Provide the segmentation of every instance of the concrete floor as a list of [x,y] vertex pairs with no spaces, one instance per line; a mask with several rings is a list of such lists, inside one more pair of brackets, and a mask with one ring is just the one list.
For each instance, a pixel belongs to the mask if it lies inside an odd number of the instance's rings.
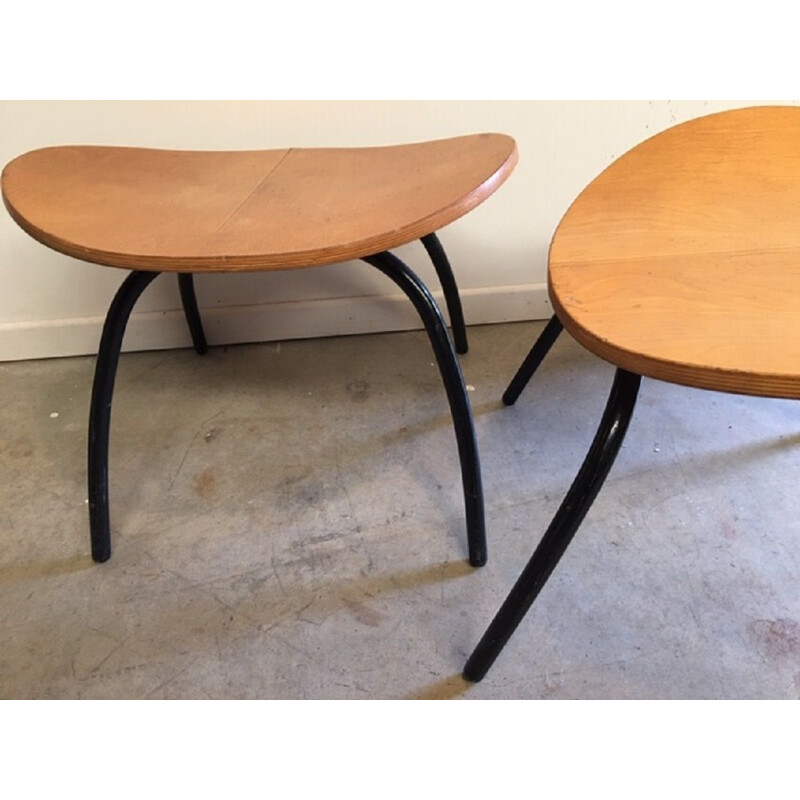
[[114,556],[102,566],[89,558],[85,477],[86,419],[94,358],[0,364],[4,400],[0,417],[0,695],[4,698],[796,698],[800,692],[800,492],[800,405],[786,401],[728,396],[645,380],[628,438],[605,488],[544,591],[483,683],[472,686],[458,676],[464,662],[533,549],[586,453],[614,372],[564,335],[515,408],[503,408],[499,396],[543,324],[527,322],[470,329],[471,351],[462,361],[480,435],[491,561],[478,571],[467,566],[459,469],[446,399],[423,332],[218,348],[202,359],[189,350],[123,355],[118,378],[112,429],[111,486]]

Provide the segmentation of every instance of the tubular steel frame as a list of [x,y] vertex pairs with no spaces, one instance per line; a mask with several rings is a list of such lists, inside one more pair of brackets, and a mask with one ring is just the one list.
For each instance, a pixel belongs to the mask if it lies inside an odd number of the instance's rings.
[[563,330],[563,325],[556,315],[553,315],[519,368],[502,397],[504,404],[509,406],[514,404]]
[[462,676],[475,683],[484,677],[524,617],[559,561],[580,525],[606,479],[624,439],[634,408],[641,380],[640,376],[617,368],[607,405],[594,439],[582,466],[538,546],[512,589],[465,665]]
[[88,431],[88,491],[92,558],[97,562],[107,561],[111,555],[108,476],[108,460],[111,408],[115,378],[123,336],[132,309],[142,292],[160,274],[155,272],[132,272],[125,279],[113,299],[104,324],[99,347],[92,390]]
[[422,281],[401,260],[391,253],[386,252],[362,259],[383,272],[401,288],[414,305],[427,331],[437,362],[446,391],[456,434],[461,468],[466,513],[469,561],[472,566],[483,566],[487,560],[484,507],[481,475],[476,435],[470,406],[462,374],[443,317],[434,299]]
[[194,348],[198,355],[207,354],[208,348],[197,304],[192,273],[178,273],[179,288],[184,311]]
[[456,353],[465,355],[468,351],[468,345],[462,308],[458,290],[452,270],[445,252],[436,234],[432,233],[422,238],[421,241],[433,264],[442,287],[450,320],[453,339]]
[[[445,387],[452,415],[460,460],[465,501],[469,561],[472,566],[483,566],[487,560],[483,495],[477,442],[471,410],[459,364],[441,312],[433,297],[418,276],[393,254],[385,251],[362,259],[392,279],[413,303],[427,331]],[[91,556],[97,562],[107,561],[111,555],[108,465],[111,411],[115,379],[124,332],[133,307],[144,290],[160,273],[147,271],[133,271],[126,277],[111,303],[105,322],[98,351],[90,407],[88,445],[88,480]],[[467,352],[465,327],[457,286],[445,253],[434,233],[422,239],[441,282],[459,352]],[[194,290],[193,275],[181,272],[178,277],[181,298],[195,351],[202,356],[208,349]]]

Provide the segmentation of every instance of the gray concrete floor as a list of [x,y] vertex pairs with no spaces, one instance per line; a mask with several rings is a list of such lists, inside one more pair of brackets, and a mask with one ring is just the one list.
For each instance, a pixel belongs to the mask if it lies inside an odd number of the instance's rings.
[[580,465],[604,405],[614,370],[564,336],[515,407],[505,409],[498,399],[543,323],[472,327],[470,353],[461,359],[480,436],[491,562],[477,571],[467,565],[459,469],[446,401],[424,332],[215,348],[202,359],[189,350],[122,355],[114,406],[111,454],[113,558],[100,566],[89,558],[85,477],[86,420],[94,358],[0,364],[4,400],[0,414],[0,695],[4,698],[796,698],[800,690],[800,492],[800,405],[787,401],[721,395],[645,380],[629,435],[606,486],[546,588],[485,680],[475,686],[458,677],[463,663],[526,561]]

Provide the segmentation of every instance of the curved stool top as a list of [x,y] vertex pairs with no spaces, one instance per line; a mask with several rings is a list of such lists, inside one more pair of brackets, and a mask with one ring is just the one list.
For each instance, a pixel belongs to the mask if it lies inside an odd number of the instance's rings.
[[375,254],[426,236],[467,213],[493,193],[511,173],[518,159],[514,139],[501,134],[480,134],[415,144],[366,148],[204,152],[92,146],[53,146],[26,153],[8,164],[2,174],[2,197],[13,218],[29,234],[47,246],[83,260],[116,267],[163,271],[202,271],[261,270],[316,266]]
[[561,322],[580,343],[601,357],[629,371],[685,385],[745,394],[800,398],[800,107],[758,107],[718,113],[684,123],[657,135],[620,157],[586,188],[567,211],[552,240],[549,259],[549,293]]

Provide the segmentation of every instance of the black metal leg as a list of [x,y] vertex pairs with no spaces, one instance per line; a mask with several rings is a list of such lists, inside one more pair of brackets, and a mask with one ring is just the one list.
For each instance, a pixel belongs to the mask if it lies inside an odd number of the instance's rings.
[[428,333],[445,387],[454,424],[460,460],[465,501],[469,557],[470,565],[483,566],[487,560],[487,554],[482,484],[476,436],[471,410],[462,375],[443,317],[434,299],[424,284],[401,260],[391,253],[384,252],[362,259],[380,270],[394,281],[410,299],[420,316]]
[[193,275],[189,273],[179,273],[178,278],[180,294],[186,318],[195,350],[200,355],[204,355],[208,350],[201,319],[199,312],[194,288]]
[[469,681],[481,681],[527,612],[562,556],[602,486],[621,446],[632,415],[641,379],[638,375],[618,369],[603,417],[589,451],[577,476],[532,557],[467,662],[463,674]]
[[521,365],[502,397],[503,401],[506,405],[513,405],[563,330],[563,325],[555,314],[550,320]]
[[455,349],[457,353],[464,354],[468,352],[468,345],[462,308],[456,282],[450,264],[443,247],[435,233],[423,236],[421,240],[436,270],[444,295],[448,312]]
[[126,326],[132,309],[141,293],[159,273],[151,272],[132,272],[123,282],[112,302],[105,321],[97,358],[90,407],[88,442],[88,481],[90,528],[92,558],[97,562],[107,561],[111,554],[109,507],[108,494],[108,466],[109,434],[112,396],[120,350]]

